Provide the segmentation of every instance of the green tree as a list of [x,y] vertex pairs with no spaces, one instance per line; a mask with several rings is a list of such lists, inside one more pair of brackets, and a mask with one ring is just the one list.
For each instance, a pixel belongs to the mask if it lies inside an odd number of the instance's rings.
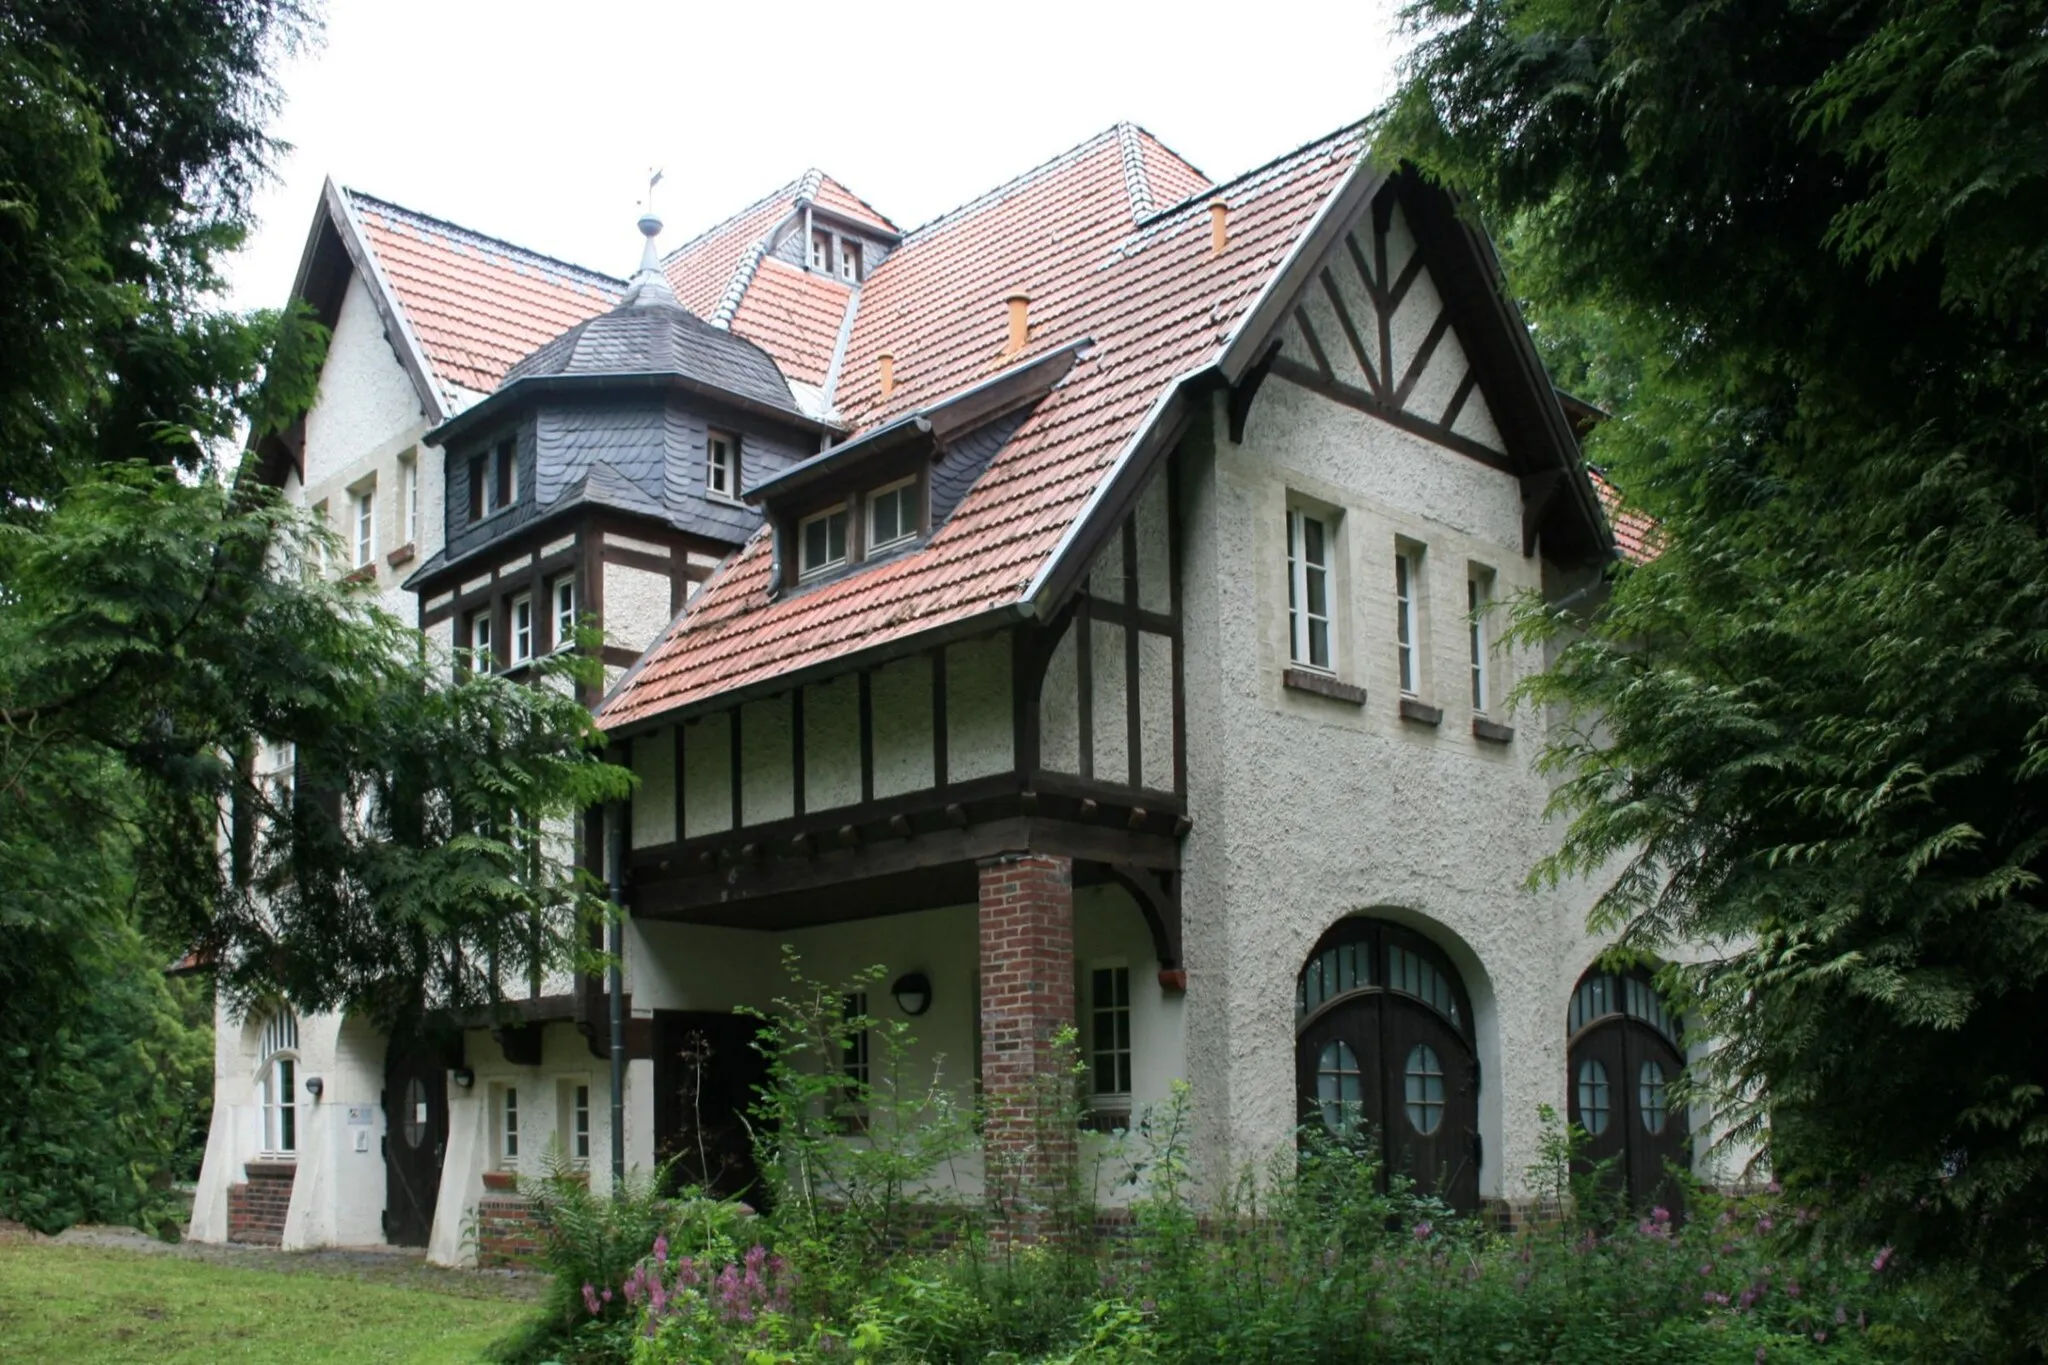
[[1680,972],[1717,1048],[1700,1070],[1783,1178],[1851,1236],[1896,1244],[1900,1268],[1964,1272],[2009,1312],[2014,1340],[2048,1341],[2048,904],[2044,892],[2044,741],[2048,741],[2048,230],[2048,6],[1963,0],[1700,5],[1672,0],[1429,0],[1409,12],[1421,39],[1385,121],[1386,145],[1463,191],[1511,236],[1538,337],[1565,354],[1607,353],[1616,413],[1589,452],[1661,527],[1662,554],[1616,575],[1608,608],[1588,625],[1525,612],[1520,627],[1558,650],[1530,699],[1570,707],[1580,722],[1548,751],[1570,833],[1540,874],[1614,877],[1593,918],[1651,953],[1684,941],[1713,945],[1711,961]]
[[249,195],[275,152],[262,127],[277,101],[273,64],[314,31],[310,16],[288,0],[101,0],[0,7],[0,614],[0,1215],[50,1229],[78,1219],[157,1221],[166,1179],[189,1171],[191,1135],[210,1079],[210,1045],[189,985],[165,982],[165,965],[193,953],[237,1010],[285,996],[302,1009],[356,1009],[394,1026],[426,1010],[489,1008],[541,972],[573,961],[602,900],[571,860],[573,823],[589,804],[622,794],[630,778],[600,759],[600,737],[568,684],[596,679],[593,659],[557,660],[529,687],[461,674],[363,595],[311,572],[325,534],[256,479],[234,478],[236,440],[276,431],[311,404],[326,335],[303,311],[241,316],[221,309],[219,264],[247,233]]

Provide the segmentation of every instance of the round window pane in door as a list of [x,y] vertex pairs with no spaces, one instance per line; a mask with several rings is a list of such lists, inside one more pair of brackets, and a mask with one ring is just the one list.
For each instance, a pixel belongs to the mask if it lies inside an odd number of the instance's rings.
[[1407,1117],[1417,1132],[1425,1136],[1432,1134],[1442,1125],[1446,1096],[1444,1073],[1438,1055],[1426,1044],[1418,1044],[1410,1052],[1404,1067],[1404,1087]]
[[428,1129],[429,1113],[425,1086],[421,1078],[415,1077],[408,1080],[402,1127],[402,1134],[409,1148],[418,1148],[424,1140]]
[[1341,1041],[1334,1041],[1325,1045],[1319,1056],[1317,1072],[1317,1096],[1321,1118],[1327,1129],[1336,1134],[1347,1134],[1356,1128],[1362,1116],[1362,1077],[1357,1057],[1349,1045]]
[[1580,1126],[1590,1135],[1597,1136],[1605,1131],[1610,1121],[1611,1107],[1610,1083],[1605,1067],[1600,1061],[1588,1058],[1582,1061],[1577,1071],[1577,1096]]
[[1656,1060],[1646,1060],[1642,1064],[1639,1074],[1639,1106],[1643,1124],[1646,1130],[1653,1134],[1662,1133],[1668,1121],[1668,1084],[1664,1068]]

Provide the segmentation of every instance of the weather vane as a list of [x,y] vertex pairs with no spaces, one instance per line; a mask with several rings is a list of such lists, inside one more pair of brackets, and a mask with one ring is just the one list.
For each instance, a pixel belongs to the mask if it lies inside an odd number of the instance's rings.
[[646,211],[650,216],[655,212],[654,197],[654,189],[663,180],[664,171],[660,168],[650,168],[645,206]]

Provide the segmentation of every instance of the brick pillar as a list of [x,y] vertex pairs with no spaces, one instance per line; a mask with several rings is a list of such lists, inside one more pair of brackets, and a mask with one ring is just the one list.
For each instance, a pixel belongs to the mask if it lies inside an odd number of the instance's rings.
[[284,1231],[295,1178],[295,1162],[251,1161],[245,1165],[246,1182],[230,1185],[228,1193],[228,1241],[279,1246]]
[[1061,1066],[1050,1045],[1056,1030],[1075,1021],[1072,865],[1069,858],[1019,854],[982,863],[979,884],[982,1090],[985,1107],[984,1150],[999,1239],[1034,1239],[1049,1231],[1047,1215],[1076,1159],[1076,1133],[1060,1120],[1061,1082],[1052,1074]]

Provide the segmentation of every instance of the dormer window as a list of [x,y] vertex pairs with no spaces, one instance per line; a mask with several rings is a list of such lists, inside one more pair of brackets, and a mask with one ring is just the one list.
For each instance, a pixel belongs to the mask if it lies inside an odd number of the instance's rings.
[[712,497],[737,501],[740,475],[738,437],[712,430],[707,437],[706,490]]
[[469,462],[469,504],[471,521],[479,521],[508,507],[517,499],[516,443],[509,439],[500,443],[489,452],[472,457]]
[[915,538],[919,531],[920,518],[918,504],[919,480],[914,476],[885,486],[870,493],[867,498],[866,550],[869,556]]
[[819,229],[815,229],[811,232],[809,247],[809,265],[814,272],[826,272],[830,267],[832,256],[832,233]]
[[839,241],[838,266],[840,277],[848,283],[858,283],[862,277],[862,248],[860,242],[842,237]]
[[799,578],[815,577],[845,564],[847,559],[848,512],[844,504],[802,519],[798,525]]

